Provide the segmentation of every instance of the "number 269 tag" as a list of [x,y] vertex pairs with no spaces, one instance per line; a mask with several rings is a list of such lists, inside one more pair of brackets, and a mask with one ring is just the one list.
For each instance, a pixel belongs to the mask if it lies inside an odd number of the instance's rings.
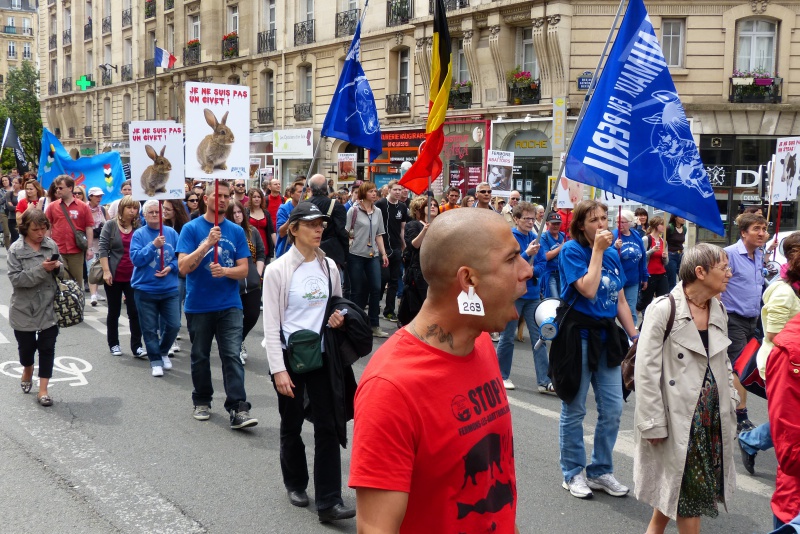
[[474,291],[474,287],[469,287],[469,294],[463,291],[458,295],[458,305],[459,313],[463,315],[485,316],[484,305],[481,299]]

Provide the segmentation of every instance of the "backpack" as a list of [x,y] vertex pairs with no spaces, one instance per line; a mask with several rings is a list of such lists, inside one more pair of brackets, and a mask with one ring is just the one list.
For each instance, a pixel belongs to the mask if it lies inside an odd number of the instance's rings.
[[[626,389],[630,391],[635,391],[634,379],[636,354],[638,346],[638,338],[637,338],[626,355],[621,365],[623,384]],[[676,308],[674,297],[668,293],[670,304],[670,314],[667,323],[662,342],[662,351],[663,346],[670,334],[674,323]]]

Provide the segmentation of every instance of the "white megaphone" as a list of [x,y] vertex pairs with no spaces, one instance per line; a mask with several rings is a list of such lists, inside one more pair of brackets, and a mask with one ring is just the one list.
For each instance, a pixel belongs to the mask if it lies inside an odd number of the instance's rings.
[[558,335],[558,325],[556,322],[556,309],[564,302],[560,299],[551,297],[542,300],[537,306],[534,311],[534,317],[536,324],[539,329],[539,339],[535,345],[534,350],[538,348],[543,342],[552,340]]

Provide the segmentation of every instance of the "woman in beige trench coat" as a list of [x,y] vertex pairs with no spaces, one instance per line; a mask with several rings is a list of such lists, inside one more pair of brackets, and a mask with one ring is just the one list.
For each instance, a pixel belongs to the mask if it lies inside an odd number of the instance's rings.
[[715,296],[725,289],[731,273],[725,251],[713,245],[701,244],[685,251],[680,271],[681,282],[672,291],[676,308],[674,324],[666,342],[662,342],[670,313],[670,300],[666,297],[657,300],[648,308],[639,341],[635,373],[636,398],[635,417],[634,495],[639,500],[653,506],[654,512],[646,534],[663,533],[670,519],[676,519],[680,534],[700,532],[700,515],[717,516],[716,502],[728,503],[735,484],[735,474],[733,458],[737,397],[732,381],[732,370],[726,350],[730,342],[727,336],[727,317],[724,307]]

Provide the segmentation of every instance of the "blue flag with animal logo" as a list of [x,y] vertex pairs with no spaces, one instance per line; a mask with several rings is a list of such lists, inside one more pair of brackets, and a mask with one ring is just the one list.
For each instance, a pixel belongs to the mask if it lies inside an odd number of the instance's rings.
[[56,136],[51,133],[47,128],[43,128],[42,146],[37,178],[43,188],[47,189],[55,178],[63,173],[72,177],[77,185],[83,186],[86,192],[93,187],[100,187],[104,193],[102,202],[106,204],[122,197],[120,189],[125,177],[119,153],[114,151],[96,155],[91,157],[82,157],[77,160],[73,160]]
[[716,199],[659,43],[642,0],[630,0],[625,16],[585,114],[576,131],[565,162],[565,177],[665,210],[720,234],[725,233]]
[[374,161],[382,152],[382,146],[380,128],[374,96],[360,62],[360,43],[361,21],[359,20],[336,88],[322,127],[321,136],[345,140],[357,146],[370,150],[370,162]]

